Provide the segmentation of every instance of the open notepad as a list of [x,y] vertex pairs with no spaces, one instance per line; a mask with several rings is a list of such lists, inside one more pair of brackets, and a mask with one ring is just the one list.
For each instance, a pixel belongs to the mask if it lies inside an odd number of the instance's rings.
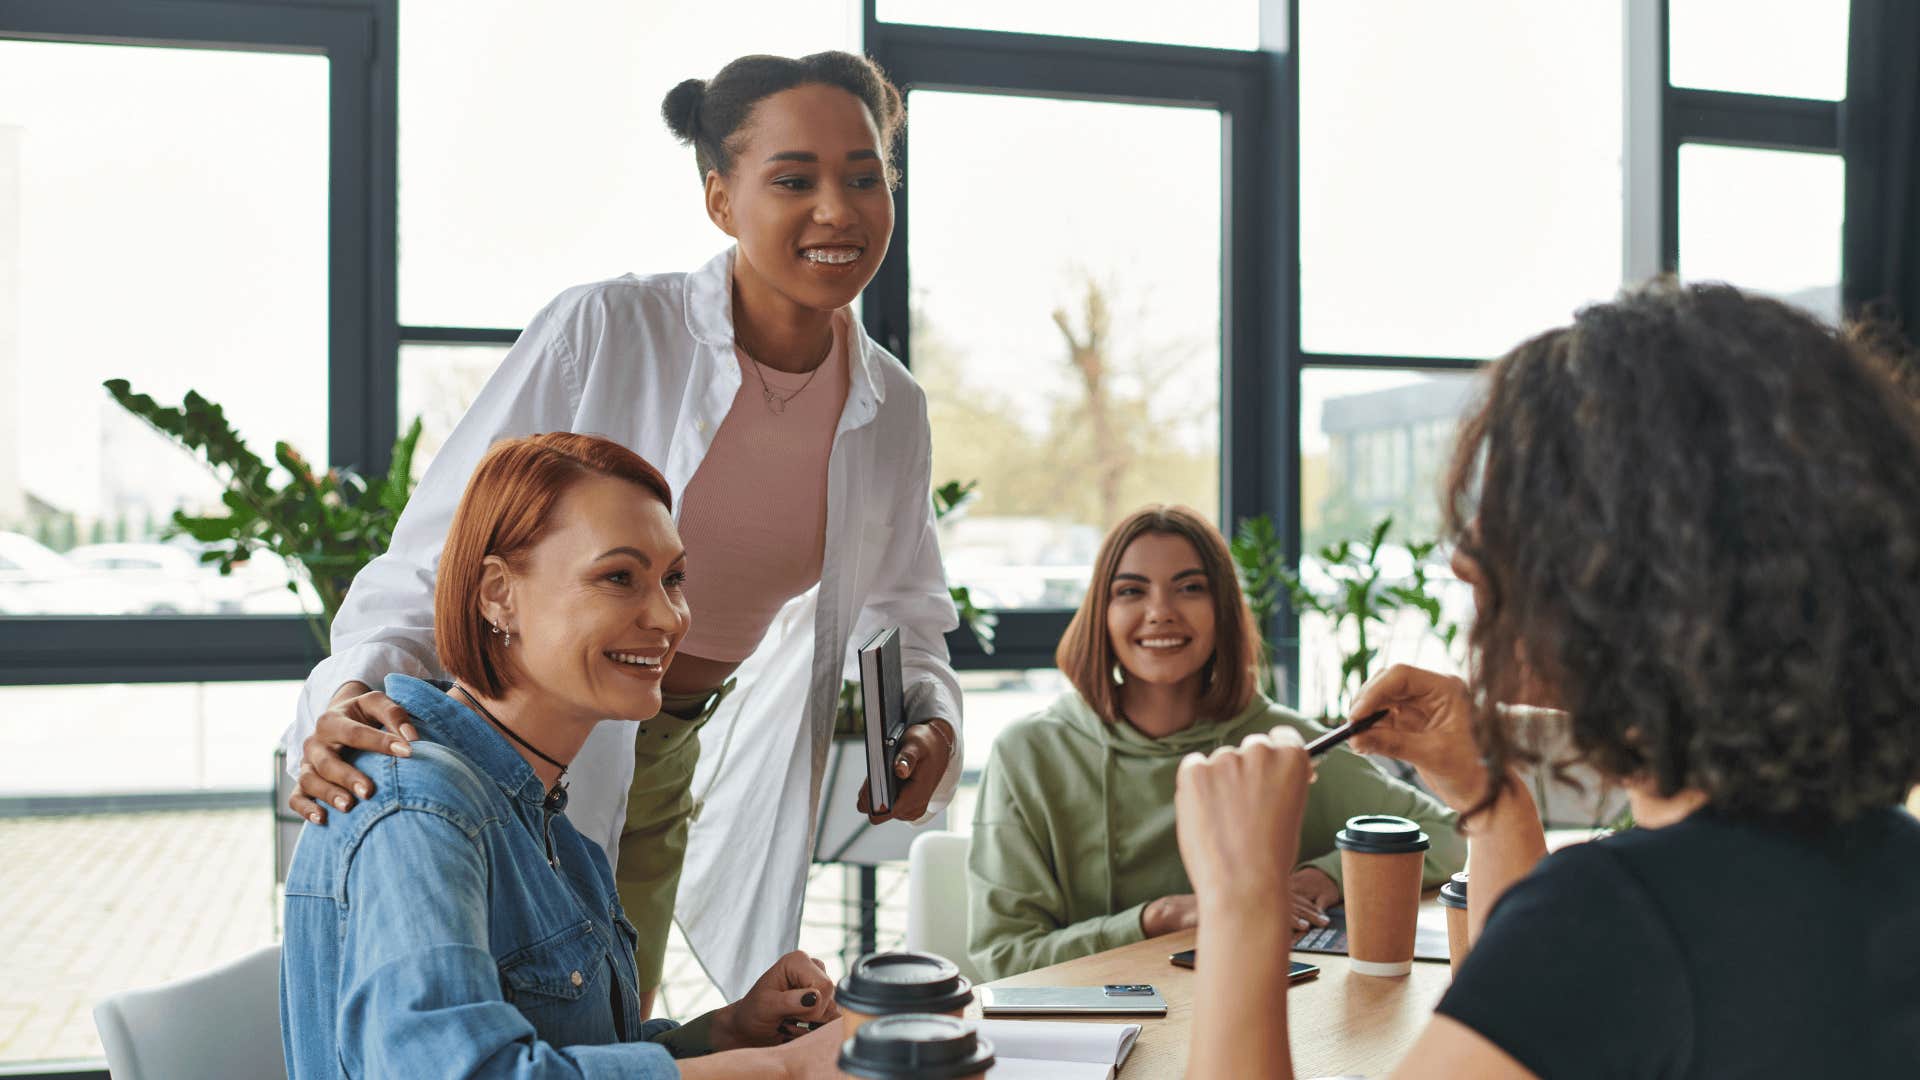
[[1137,1024],[985,1019],[978,1021],[978,1032],[994,1045],[996,1065],[987,1073],[989,1080],[1110,1080],[1127,1058],[1142,1028]]

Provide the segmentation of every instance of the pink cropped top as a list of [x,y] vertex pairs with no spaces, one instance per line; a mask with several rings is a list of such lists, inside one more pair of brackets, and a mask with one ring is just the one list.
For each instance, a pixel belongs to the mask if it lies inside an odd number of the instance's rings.
[[[790,374],[760,366],[736,348],[742,383],[706,454],[682,493],[679,529],[688,555],[685,594],[693,617],[679,650],[685,654],[732,663],[748,658],[783,605],[819,582],[824,555],[828,460],[849,388],[847,311],[835,315],[833,345],[823,365],[811,374]],[[785,402],[768,401],[764,388]]]

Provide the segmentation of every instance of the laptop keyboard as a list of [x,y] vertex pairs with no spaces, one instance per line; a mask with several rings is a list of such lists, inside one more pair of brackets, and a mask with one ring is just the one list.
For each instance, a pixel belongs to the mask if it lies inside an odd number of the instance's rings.
[[1294,949],[1345,953],[1347,947],[1345,932],[1337,926],[1328,926],[1308,929],[1294,944]]

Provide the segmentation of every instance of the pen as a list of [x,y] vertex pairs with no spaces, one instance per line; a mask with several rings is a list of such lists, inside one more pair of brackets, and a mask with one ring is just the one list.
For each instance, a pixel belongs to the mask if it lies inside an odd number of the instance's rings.
[[1389,715],[1390,709],[1382,709],[1328,731],[1307,744],[1305,748],[1310,756],[1317,756],[1345,741],[1352,736],[1366,730]]

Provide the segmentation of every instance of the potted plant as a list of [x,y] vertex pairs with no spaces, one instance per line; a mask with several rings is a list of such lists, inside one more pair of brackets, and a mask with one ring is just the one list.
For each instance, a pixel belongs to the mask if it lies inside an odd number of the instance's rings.
[[1322,719],[1344,716],[1348,705],[1369,676],[1394,623],[1406,612],[1414,612],[1445,648],[1452,648],[1459,626],[1447,620],[1431,574],[1439,542],[1430,539],[1405,543],[1411,566],[1404,575],[1393,573],[1381,561],[1395,522],[1390,514],[1375,523],[1364,540],[1339,540],[1316,551],[1314,573],[1291,564],[1272,520],[1264,515],[1242,520],[1230,546],[1250,606],[1263,634],[1262,690],[1270,697],[1278,697],[1274,667],[1275,643],[1269,636],[1283,598],[1290,601],[1296,614],[1312,613],[1323,618],[1338,653],[1338,672],[1333,691],[1327,696]]
[[257,553],[264,551],[283,559],[290,576],[286,586],[306,603],[299,584],[308,584],[321,609],[306,614],[322,654],[329,651],[329,629],[357,572],[390,545],[393,529],[413,489],[412,462],[422,425],[417,418],[395,444],[387,472],[369,479],[344,466],[318,471],[286,441],[275,443],[274,460],[280,473],[251,450],[225,417],[222,407],[190,389],[179,407],[161,405],[148,395],[134,392],[126,379],[113,379],[103,384],[117,403],[205,463],[226,485],[220,499],[225,512],[197,515],[175,510],[166,537],[186,536],[206,546],[200,559],[225,575]]

